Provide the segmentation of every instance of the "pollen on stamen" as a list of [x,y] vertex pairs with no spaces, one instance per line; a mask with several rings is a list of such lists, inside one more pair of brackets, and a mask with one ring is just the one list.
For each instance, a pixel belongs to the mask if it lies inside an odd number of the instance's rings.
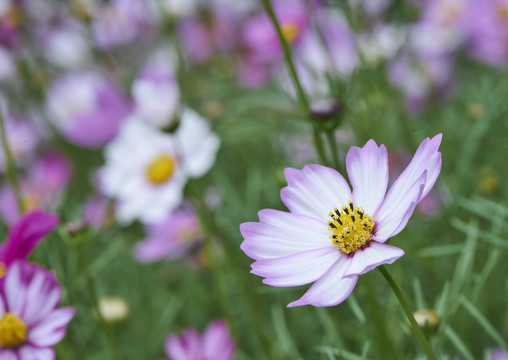
[[352,255],[359,249],[366,246],[371,239],[375,223],[373,217],[366,214],[363,208],[355,206],[352,201],[348,201],[348,206],[343,206],[340,213],[336,207],[333,212],[328,213],[332,220],[328,222],[329,230],[333,233],[330,236],[332,243],[338,247],[340,251],[347,255]]

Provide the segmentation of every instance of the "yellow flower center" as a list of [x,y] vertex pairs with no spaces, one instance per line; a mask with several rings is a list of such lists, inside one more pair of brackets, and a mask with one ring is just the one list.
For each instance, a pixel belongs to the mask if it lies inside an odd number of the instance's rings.
[[157,157],[151,162],[150,162],[146,168],[146,177],[152,184],[159,185],[169,180],[173,174],[177,164],[176,159],[166,154],[162,154]]
[[2,278],[6,273],[7,269],[5,264],[1,262],[0,263],[0,278]]
[[26,341],[27,337],[28,328],[26,324],[16,315],[12,313],[4,313],[2,318],[0,320],[0,347],[11,348],[17,347],[21,345]]
[[333,219],[328,222],[329,230],[333,232],[330,236],[332,243],[338,247],[341,252],[347,255],[353,254],[359,249],[365,246],[371,239],[373,229],[375,225],[373,217],[365,213],[363,208],[353,205],[352,201],[348,201],[348,206],[343,206],[340,212],[336,207],[333,212],[329,212],[329,216]]
[[508,18],[508,6],[507,6],[504,4],[500,4],[497,8],[497,13],[498,17],[502,20],[507,20]]
[[289,23],[281,24],[281,31],[283,36],[287,42],[291,44],[298,36],[300,32],[300,29],[297,24],[290,22]]

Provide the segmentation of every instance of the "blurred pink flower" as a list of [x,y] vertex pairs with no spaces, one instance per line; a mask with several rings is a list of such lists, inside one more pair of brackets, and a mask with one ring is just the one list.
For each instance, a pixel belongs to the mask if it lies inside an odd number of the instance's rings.
[[48,93],[46,106],[50,119],[68,140],[85,147],[98,147],[104,145],[117,134],[119,126],[132,110],[131,102],[117,85],[98,73],[90,72],[75,72],[66,75],[55,82]]
[[[50,209],[58,205],[61,195],[70,180],[72,173],[71,165],[63,155],[56,153],[49,153],[40,158],[36,162],[30,169],[26,177],[21,179],[21,192],[26,210],[31,210],[41,208]],[[8,224],[12,224],[20,218],[18,206],[14,193],[9,185],[5,185],[0,191],[0,214]]]
[[488,360],[508,360],[508,353],[505,351],[501,349],[494,349],[496,350],[492,350],[489,355]]
[[202,335],[198,334],[194,328],[187,328],[182,336],[172,335],[168,336],[165,344],[166,352],[170,360],[229,360],[233,358],[235,351],[235,344],[229,333],[227,325],[224,320],[218,320],[211,323]]
[[[34,126],[30,119],[25,117],[7,114],[3,114],[6,135],[9,148],[17,165],[22,165],[24,164],[33,157],[36,148],[40,140],[40,134]],[[5,171],[5,157],[2,150],[0,153],[0,171]],[[0,147],[3,141],[0,138]]]
[[84,205],[84,220],[86,224],[90,225],[97,230],[102,226],[110,223],[113,218],[113,205],[110,210],[108,206],[111,200],[105,196],[101,194],[96,194],[87,199]]
[[4,275],[5,270],[9,268],[12,262],[19,259],[26,259],[30,253],[42,239],[46,235],[50,232],[57,226],[58,220],[57,215],[43,212],[42,210],[34,210],[22,216],[10,229],[6,241],[0,245],[0,278]]
[[404,254],[402,250],[385,242],[403,230],[418,203],[429,193],[439,175],[441,167],[441,154],[438,150],[443,135],[437,135],[433,138],[423,140],[410,163],[386,193],[389,178],[388,155],[384,145],[379,146],[371,139],[363,148],[351,147],[346,158],[346,167],[353,189],[352,193],[344,177],[333,169],[319,165],[307,165],[301,170],[286,168],[287,187],[281,190],[281,199],[291,212],[266,209],[259,212],[260,222],[243,223],[240,228],[244,240],[240,248],[255,261],[251,266],[254,274],[264,277],[263,283],[278,287],[297,286],[315,282],[300,299],[289,304],[289,307],[305,305],[322,306],[334,306],[345,300],[355,287],[358,277],[380,265],[392,263]]
[[135,247],[135,255],[138,260],[142,262],[153,262],[164,258],[173,259],[180,257],[202,242],[202,237],[198,218],[189,205],[182,208],[182,209],[175,211],[164,221],[146,226],[148,236]]
[[57,308],[61,297],[61,289],[53,272],[50,272],[39,266],[19,260],[12,263],[6,274],[4,282],[0,286],[0,359],[32,360],[37,359],[53,360],[55,356],[52,347],[62,340],[65,335],[67,325],[75,313],[75,309],[70,307]]

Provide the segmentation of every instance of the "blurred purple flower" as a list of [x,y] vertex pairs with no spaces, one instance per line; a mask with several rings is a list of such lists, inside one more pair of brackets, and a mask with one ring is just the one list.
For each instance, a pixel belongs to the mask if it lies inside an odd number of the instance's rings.
[[67,139],[79,145],[86,147],[98,147],[107,143],[117,134],[119,126],[132,110],[131,102],[116,84],[97,73],[91,72],[76,72],[68,74],[61,78],[57,79],[49,91],[46,106],[50,119],[60,130]]
[[58,308],[61,296],[61,287],[55,278],[55,274],[39,266],[19,260],[12,263],[0,288],[0,359],[32,360],[36,359],[55,360],[55,354],[52,347],[59,343],[65,335],[67,325],[75,314],[75,309],[70,307]]
[[57,226],[58,220],[57,215],[43,212],[42,210],[34,210],[22,216],[18,221],[14,223],[10,229],[6,240],[0,246],[0,278],[15,260],[26,259],[31,252],[43,238]]
[[69,22],[55,27],[51,27],[44,35],[40,42],[42,48],[42,52],[47,60],[54,65],[66,69],[77,69],[88,63],[91,59],[90,44],[87,42],[85,29],[82,29],[79,23],[73,22]]
[[[59,202],[63,191],[66,187],[72,174],[72,169],[70,164],[66,158],[62,155],[57,153],[49,153],[38,160],[30,169],[26,177],[21,179],[21,192],[26,210],[31,210],[41,208],[47,209],[55,207]],[[20,215],[17,202],[13,192],[9,185],[5,185],[0,192],[0,211],[1,215],[8,224],[12,224],[20,218]]]
[[194,328],[187,328],[182,336],[172,335],[168,336],[165,344],[166,352],[170,360],[229,360],[233,358],[235,351],[235,344],[229,333],[226,322],[222,320],[218,320],[213,322],[208,326],[203,335],[199,335]]
[[135,247],[135,255],[138,260],[142,262],[153,262],[164,258],[173,259],[181,257],[202,242],[202,237],[198,218],[189,205],[172,213],[166,220],[158,223],[147,225],[146,228],[148,236]]
[[384,145],[379,146],[370,139],[363,148],[351,147],[346,158],[346,167],[353,189],[352,193],[344,177],[333,169],[318,165],[307,165],[301,170],[286,168],[287,187],[281,190],[281,197],[290,212],[265,209],[258,213],[260,221],[241,224],[240,230],[244,239],[240,248],[255,261],[251,266],[254,274],[264,277],[263,283],[277,287],[297,286],[315,282],[299,300],[289,303],[289,307],[306,305],[321,306],[334,306],[345,300],[350,294],[355,286],[359,276],[383,264],[390,264],[404,254],[402,250],[385,242],[403,230],[418,203],[432,188],[440,172],[441,166],[441,154],[438,150],[441,142],[442,135],[437,135],[433,138],[423,140],[410,163],[386,193],[389,178],[388,155]]
[[508,360],[508,353],[505,351],[501,349],[494,349],[496,350],[492,350],[489,355],[488,360]]
[[127,44],[146,32],[154,26],[155,19],[154,15],[150,12],[149,2],[144,0],[113,0],[98,8],[93,15],[92,28],[95,38],[99,46],[105,48],[114,46]]
[[98,229],[105,224],[109,223],[109,222],[113,216],[113,207],[109,208],[108,206],[110,201],[107,197],[101,194],[96,194],[87,200],[84,205],[84,220],[86,224],[90,225],[97,230]]

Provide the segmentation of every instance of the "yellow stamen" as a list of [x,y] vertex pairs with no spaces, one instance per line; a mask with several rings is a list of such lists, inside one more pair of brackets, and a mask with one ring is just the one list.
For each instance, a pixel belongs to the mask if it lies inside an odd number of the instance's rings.
[[348,255],[353,254],[359,249],[365,246],[371,239],[372,235],[372,231],[375,225],[373,217],[366,214],[363,208],[353,205],[352,201],[348,201],[348,206],[343,206],[340,212],[336,207],[333,212],[329,212],[329,216],[333,219],[328,222],[329,229],[333,234],[329,236],[332,240],[332,244],[337,245],[341,252]]
[[157,157],[150,163],[148,165],[146,169],[146,176],[151,183],[157,185],[164,183],[170,179],[173,174],[176,167],[176,159],[166,154],[162,154]]
[[0,278],[2,278],[6,273],[7,269],[5,264],[1,262],[0,263]]
[[507,20],[508,18],[508,6],[507,6],[504,4],[500,4],[497,8],[497,14],[499,18],[503,20]]
[[281,24],[281,31],[286,41],[291,44],[298,36],[300,33],[300,29],[297,24],[290,22],[289,23]]
[[4,313],[2,318],[0,320],[0,346],[6,348],[12,348],[17,347],[21,345],[26,341],[27,337],[28,327],[16,314],[12,313]]

